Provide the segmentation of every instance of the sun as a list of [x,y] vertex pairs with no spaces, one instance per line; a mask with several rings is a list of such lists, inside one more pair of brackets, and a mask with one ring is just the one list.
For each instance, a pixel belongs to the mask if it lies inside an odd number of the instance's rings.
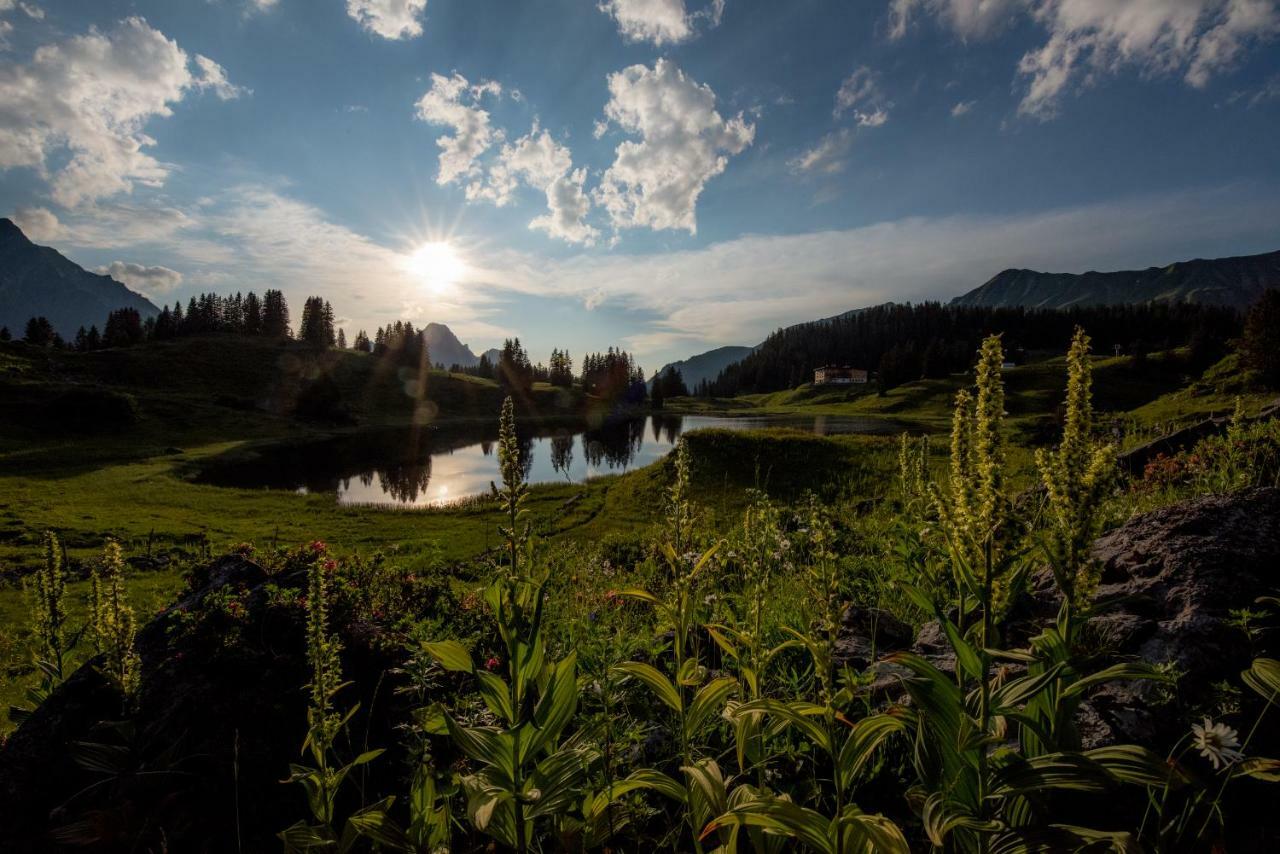
[[405,264],[407,270],[419,278],[432,290],[441,291],[455,284],[464,277],[467,271],[467,266],[458,252],[450,243],[441,241],[423,243],[407,257]]

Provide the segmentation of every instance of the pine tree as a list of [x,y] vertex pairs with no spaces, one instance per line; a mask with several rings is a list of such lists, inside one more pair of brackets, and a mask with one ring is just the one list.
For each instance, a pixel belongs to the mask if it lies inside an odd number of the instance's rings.
[[1280,388],[1280,290],[1272,288],[1267,290],[1255,305],[1249,310],[1245,322],[1243,348],[1248,364],[1259,372],[1264,383],[1273,388]]
[[336,344],[337,348],[343,350],[347,349],[347,343],[345,334],[345,330],[340,328],[338,331]]
[[38,347],[49,347],[54,345],[56,334],[49,320],[43,316],[31,317],[26,325],[24,340],[27,344]]
[[251,336],[262,334],[263,328],[262,304],[257,295],[251,291],[245,297],[243,308],[243,333]]
[[265,292],[263,301],[262,318],[262,334],[268,338],[279,339],[292,338],[288,306],[285,297],[281,291],[273,289]]

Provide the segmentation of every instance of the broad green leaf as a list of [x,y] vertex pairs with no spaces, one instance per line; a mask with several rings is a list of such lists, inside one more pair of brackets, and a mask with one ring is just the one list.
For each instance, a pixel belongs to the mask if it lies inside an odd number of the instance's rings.
[[720,711],[728,698],[737,688],[736,680],[730,677],[720,677],[710,682],[698,691],[690,705],[686,720],[686,738],[691,739],[697,734],[706,720]]
[[462,644],[454,640],[424,643],[424,650],[443,667],[447,670],[458,672],[473,672],[475,668],[469,653]]
[[821,711],[822,707],[803,703],[785,703],[773,700],[763,699],[743,704],[738,707],[737,714],[759,711],[786,721],[799,729],[818,747],[829,755],[833,755],[833,748],[828,733],[819,721],[815,720],[814,709]]
[[991,697],[991,708],[999,712],[1006,710],[1013,711],[1038,694],[1058,677],[1064,668],[1064,664],[1060,661],[1041,673],[1028,675],[1012,680],[993,693]]
[[1246,684],[1270,703],[1275,703],[1280,696],[1280,661],[1267,658],[1258,658],[1253,661],[1250,669],[1242,673],[1242,679]]
[[705,759],[692,766],[681,767],[688,780],[686,788],[690,810],[693,814],[695,826],[701,826],[727,809],[727,795],[724,778],[715,760]]
[[615,666],[613,670],[636,678],[650,688],[661,701],[673,710],[679,712],[682,708],[682,702],[679,692],[673,684],[653,666],[639,662],[625,662]]
[[1058,789],[1091,792],[1106,791],[1111,778],[1100,765],[1084,755],[1073,753],[1053,753],[1029,758],[1015,757],[1006,765],[998,769],[994,775],[994,786],[990,789],[988,797],[1003,798],[1046,790]]
[[614,801],[625,794],[638,790],[651,790],[680,803],[687,803],[687,791],[685,787],[666,774],[650,769],[639,769],[620,781],[615,782],[609,790],[609,800]]
[[481,696],[489,710],[497,717],[509,725],[514,724],[514,712],[511,705],[510,689],[506,682],[496,674],[481,670],[476,672],[477,679]]
[[957,656],[958,663],[970,677],[977,679],[982,677],[983,667],[982,658],[974,647],[962,638],[958,628],[952,621],[944,617],[940,622]]
[[846,854],[836,849],[829,821],[817,812],[778,798],[766,798],[746,803],[727,811],[710,822],[700,834],[704,840],[709,834],[722,827],[756,827],[795,839],[823,854]]
[[1062,696],[1068,698],[1079,695],[1093,687],[1113,681],[1147,679],[1167,682],[1172,680],[1170,676],[1162,673],[1151,665],[1140,662],[1125,662],[1104,669],[1074,682],[1064,689]]
[[480,728],[465,728],[458,724],[450,717],[446,717],[449,732],[454,741],[465,754],[476,761],[500,771],[507,782],[515,779],[513,750],[514,740],[509,734],[501,733],[496,730]]
[[906,725],[900,715],[887,713],[864,718],[855,724],[840,748],[837,765],[846,789],[850,788],[855,778],[875,751],[892,735],[906,731]]
[[530,755],[535,755],[555,742],[568,724],[577,708],[579,697],[576,672],[576,652],[570,654],[556,666],[545,688],[534,713],[534,722],[537,729],[529,748]]
[[1146,748],[1133,745],[1116,745],[1084,751],[1083,755],[1100,766],[1115,779],[1121,782],[1149,786],[1177,785],[1187,780],[1186,775],[1177,764]]
[[957,829],[965,829],[981,833],[993,833],[1002,830],[1004,826],[1000,821],[978,818],[966,805],[947,799],[945,792],[935,792],[926,799],[921,812],[921,819],[930,841],[937,847],[945,847],[950,832]]
[[1243,760],[1235,766],[1236,772],[1252,778],[1269,782],[1280,782],[1280,760],[1258,757]]

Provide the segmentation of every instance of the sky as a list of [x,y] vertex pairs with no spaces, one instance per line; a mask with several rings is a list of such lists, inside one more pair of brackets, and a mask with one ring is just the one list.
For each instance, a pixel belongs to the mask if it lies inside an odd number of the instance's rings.
[[0,209],[35,239],[164,303],[195,294],[282,288],[297,311],[309,293],[328,297],[349,337],[396,319],[446,323],[477,352],[519,335],[536,360],[561,347],[575,355],[621,345],[649,369],[722,344],[758,344],[772,329],[881,302],[952,298],[1011,266],[1073,273],[1280,250],[1280,0],[94,0],[0,0]]

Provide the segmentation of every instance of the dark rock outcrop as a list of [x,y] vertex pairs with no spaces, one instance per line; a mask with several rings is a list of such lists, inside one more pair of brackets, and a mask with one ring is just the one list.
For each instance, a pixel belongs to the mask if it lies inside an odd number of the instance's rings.
[[[308,671],[304,643],[304,571],[273,574],[248,558],[229,554],[199,569],[188,593],[138,632],[143,677],[137,712],[126,727],[109,723],[121,719],[121,698],[89,664],[76,671],[0,746],[0,852],[46,852],[70,843],[88,850],[279,851],[275,833],[306,815],[305,802],[299,787],[281,784],[290,763],[302,760],[299,750],[305,733]],[[381,678],[395,665],[359,627],[338,626],[345,642],[344,671],[354,682],[338,699],[344,708],[357,703],[377,710],[377,718],[356,717],[351,730],[385,747],[398,743],[392,727],[408,715],[392,701],[392,680]],[[86,765],[84,743],[103,745],[114,766]],[[375,781],[398,772],[398,756],[370,767]]]
[[[1255,655],[1269,651],[1251,648],[1248,637],[1233,623],[1231,611],[1252,606],[1257,598],[1280,590],[1280,489],[1262,488],[1229,495],[1200,497],[1138,516],[1094,542],[1092,554],[1102,565],[1102,580],[1096,598],[1099,612],[1089,624],[1089,645],[1097,650],[1092,665],[1095,670],[1120,661],[1139,660],[1170,667],[1180,675],[1176,691],[1177,714],[1157,684],[1142,681],[1110,683],[1092,692],[1082,708],[1079,722],[1086,747],[1121,742],[1168,746],[1182,733],[1188,714],[1211,703],[1217,681],[1236,681]],[[908,644],[897,631],[873,637],[869,618],[864,612],[846,617],[845,631],[838,645],[847,663],[864,667],[873,644],[879,654],[908,648],[949,673],[954,670],[954,655],[937,621],[924,624]],[[1056,615],[1060,601],[1051,575],[1046,568],[1032,578],[1030,595],[1020,606],[1017,623],[1008,626],[1007,646],[1021,644]],[[881,661],[871,692],[882,700],[901,697],[900,680],[908,675],[903,668]]]

